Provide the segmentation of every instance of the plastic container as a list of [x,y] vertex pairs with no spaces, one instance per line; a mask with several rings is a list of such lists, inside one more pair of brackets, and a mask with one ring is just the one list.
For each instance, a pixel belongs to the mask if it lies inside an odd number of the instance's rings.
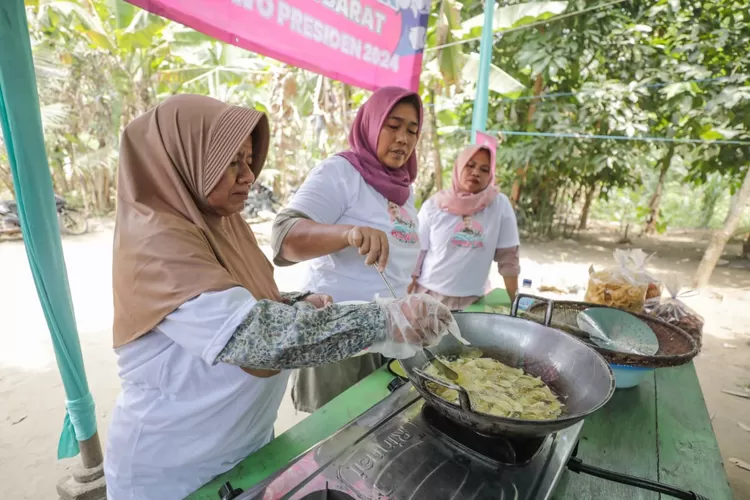
[[[534,300],[528,297],[524,297],[519,300],[519,310],[524,311],[533,305]],[[523,279],[520,293],[525,294],[530,294],[531,292],[532,280],[528,279]]]
[[635,387],[641,383],[648,375],[654,371],[654,368],[629,366],[625,365],[618,365],[610,363],[610,366],[614,374],[616,389],[625,389]]

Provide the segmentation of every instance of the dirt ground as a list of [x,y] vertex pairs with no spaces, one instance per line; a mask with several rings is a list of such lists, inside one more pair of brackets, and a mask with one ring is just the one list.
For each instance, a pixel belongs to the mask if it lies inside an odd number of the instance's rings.
[[[63,419],[64,394],[45,322],[32,280],[22,242],[0,242],[0,390],[0,499],[27,499],[56,498],[55,485],[73,461],[56,461],[56,448]],[[750,267],[738,260],[716,270],[710,287],[685,301],[706,318],[703,353],[695,360],[700,380],[736,499],[750,499],[750,473],[729,463],[730,456],[750,462],[750,433],[738,424],[750,425],[750,400],[721,393],[723,388],[739,390],[750,382]],[[111,224],[103,223],[92,234],[64,240],[64,249],[88,379],[96,403],[100,437],[105,441],[110,414],[119,390],[115,358],[111,348],[111,259],[112,237]],[[525,242],[522,248],[523,277],[531,279],[534,287],[545,285],[565,290],[578,287],[577,294],[567,294],[566,298],[582,297],[589,265],[604,266],[610,264],[612,249],[617,247],[616,236],[605,230],[582,235],[578,241]],[[692,233],[671,233],[657,239],[635,240],[633,245],[649,252],[657,251],[652,268],[658,273],[677,272],[689,282],[708,239],[708,234]],[[295,412],[287,395],[279,412],[276,431],[281,432],[305,417]],[[277,270],[277,280],[283,290],[294,290],[298,281],[294,269]],[[255,227],[262,243],[269,226]],[[737,253],[740,248],[732,246],[726,254]],[[499,284],[499,277],[493,277],[493,284]]]

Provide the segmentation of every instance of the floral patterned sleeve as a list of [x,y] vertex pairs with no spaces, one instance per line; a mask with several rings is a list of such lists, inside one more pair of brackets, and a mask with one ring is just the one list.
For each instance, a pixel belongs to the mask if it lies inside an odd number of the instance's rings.
[[268,300],[261,300],[255,305],[214,361],[222,362],[248,368],[281,370],[316,366],[343,360],[370,346],[384,334],[386,321],[385,314],[377,304],[357,305],[332,305],[318,310],[305,301],[288,305]]

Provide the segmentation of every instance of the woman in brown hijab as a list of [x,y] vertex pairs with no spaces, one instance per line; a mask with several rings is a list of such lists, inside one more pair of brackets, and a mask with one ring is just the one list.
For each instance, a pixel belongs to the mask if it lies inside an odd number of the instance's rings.
[[417,349],[435,342],[454,325],[448,310],[426,295],[359,306],[332,305],[330,296],[280,293],[274,281],[272,266],[261,251],[250,228],[239,215],[250,187],[263,167],[270,141],[267,116],[254,110],[231,106],[207,97],[184,95],[173,97],[130,123],[125,129],[121,145],[113,264],[114,308],[114,342],[122,385],[109,432],[105,465],[109,499],[181,499],[271,440],[274,421],[291,369],[337,362],[368,348],[375,351],[408,345]]

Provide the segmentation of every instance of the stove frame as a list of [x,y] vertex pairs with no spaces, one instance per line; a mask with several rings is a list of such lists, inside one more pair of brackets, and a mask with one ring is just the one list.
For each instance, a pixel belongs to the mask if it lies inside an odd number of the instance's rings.
[[[403,384],[390,395],[326,440],[319,443],[272,476],[232,500],[274,500],[279,499],[302,500],[344,497],[340,495],[327,495],[326,490],[343,492],[358,500],[409,500],[490,499],[545,500],[550,498],[577,444],[583,421],[542,439],[536,452],[519,463],[507,464],[507,459],[490,458],[430,424],[430,408],[423,410],[424,401],[410,384]],[[485,437],[499,442],[504,438]],[[456,426],[460,432],[473,432]]]

